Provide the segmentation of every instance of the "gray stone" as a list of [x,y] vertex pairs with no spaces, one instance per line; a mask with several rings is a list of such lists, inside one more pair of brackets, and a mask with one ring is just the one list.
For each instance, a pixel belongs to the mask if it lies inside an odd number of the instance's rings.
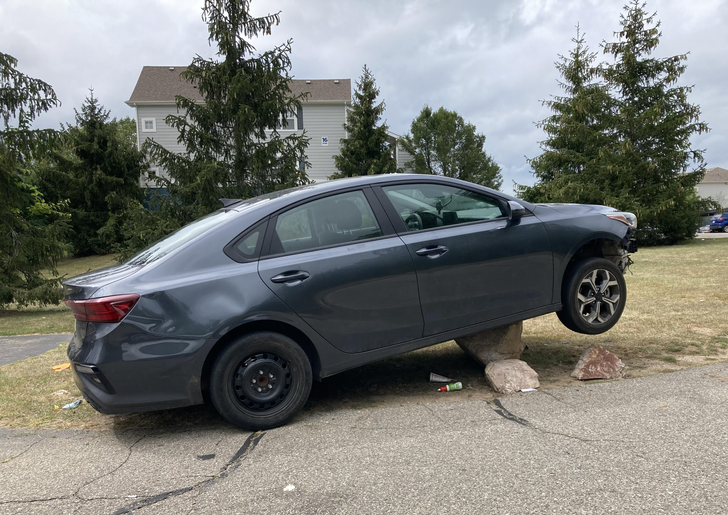
[[501,326],[463,337],[457,338],[455,341],[466,353],[478,361],[484,366],[491,362],[507,359],[519,359],[525,347],[521,339],[523,326],[523,322],[517,322],[512,324]]
[[508,394],[517,392],[523,389],[532,388],[539,388],[538,374],[523,361],[515,359],[507,359],[489,363],[485,369],[485,374],[487,382],[496,392]]
[[599,379],[611,379],[624,377],[626,367],[619,357],[600,346],[592,345],[587,348],[580,358],[571,376],[580,380]]

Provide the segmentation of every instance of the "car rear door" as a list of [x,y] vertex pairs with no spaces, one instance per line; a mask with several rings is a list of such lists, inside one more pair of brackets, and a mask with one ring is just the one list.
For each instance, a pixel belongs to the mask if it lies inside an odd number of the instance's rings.
[[511,222],[505,215],[502,201],[486,194],[440,183],[439,182],[396,183],[374,188],[415,262],[426,336],[497,319],[542,307],[552,303],[553,265],[550,242],[542,223],[532,215]]
[[405,245],[394,231],[381,206],[370,188],[366,187],[321,197],[299,204],[271,218],[266,235],[263,254],[259,262],[259,274],[268,287],[317,332],[333,345],[345,352],[353,353],[371,350],[419,338],[423,331],[423,320],[419,302],[417,281],[412,259]]

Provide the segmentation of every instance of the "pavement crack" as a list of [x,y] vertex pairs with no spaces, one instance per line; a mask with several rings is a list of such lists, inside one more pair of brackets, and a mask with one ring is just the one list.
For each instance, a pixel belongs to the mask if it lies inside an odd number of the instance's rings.
[[0,464],[4,464],[9,462],[25,454],[37,444],[44,439],[42,437],[38,435],[38,440],[33,443],[24,450],[18,454],[9,458],[6,459],[0,462]]
[[496,413],[506,419],[517,423],[525,427],[533,429],[537,429],[528,421],[522,418],[517,416],[506,409],[502,404],[499,399],[495,399],[492,401],[486,401]]
[[17,504],[30,504],[40,502],[46,502],[58,500],[67,500],[71,498],[70,496],[61,496],[57,497],[53,497],[36,499],[22,500],[0,501],[0,505]]
[[103,478],[113,474],[119,470],[127,463],[131,456],[133,452],[133,448],[143,440],[148,435],[142,435],[133,443],[129,446],[127,455],[122,461],[119,465],[110,471],[103,474],[88,481],[82,485],[74,492],[73,496],[80,500],[84,501],[91,500],[86,498],[85,498],[80,495],[81,490],[85,488],[91,484]]
[[590,439],[563,433],[545,430],[534,425],[530,422],[512,413],[503,406],[499,399],[496,399],[492,401],[486,401],[496,413],[506,419],[517,423],[527,428],[532,429],[542,434],[548,434],[572,439],[588,443],[612,442],[619,443],[625,443],[624,441],[611,439]]
[[165,492],[137,501],[122,507],[115,511],[113,515],[121,515],[129,513],[135,510],[161,502],[171,497],[177,496],[209,486],[218,481],[227,477],[242,464],[244,460],[255,448],[266,433],[262,431],[259,431],[250,435],[239,449],[220,471],[216,474],[191,486]]

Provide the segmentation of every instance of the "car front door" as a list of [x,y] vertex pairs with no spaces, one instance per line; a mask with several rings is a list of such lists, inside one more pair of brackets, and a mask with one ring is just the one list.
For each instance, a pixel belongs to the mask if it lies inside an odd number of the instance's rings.
[[371,350],[419,338],[423,331],[423,320],[419,302],[417,281],[413,263],[406,246],[396,234],[371,189],[367,187],[312,200],[293,207],[271,218],[266,235],[262,257],[259,262],[259,274],[268,287],[307,323],[334,346],[345,352],[353,353]]
[[426,336],[494,320],[545,306],[551,303],[553,284],[553,266],[551,246],[543,224],[533,215],[512,221],[505,215],[503,202],[483,193],[435,182],[394,183],[374,188],[415,261]]

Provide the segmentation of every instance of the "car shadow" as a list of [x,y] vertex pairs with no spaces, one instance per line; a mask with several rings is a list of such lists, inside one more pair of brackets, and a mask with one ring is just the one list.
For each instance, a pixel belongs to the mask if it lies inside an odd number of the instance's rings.
[[[460,396],[475,392],[489,392],[482,366],[468,356],[453,342],[449,342],[411,352],[354,369],[314,382],[310,396],[301,416],[305,417],[307,413],[326,411],[361,409],[403,404],[410,402],[434,402],[442,399],[442,394],[436,391],[443,383],[431,383],[429,379],[431,371],[463,383],[464,391],[447,394]],[[163,429],[170,432],[217,430],[231,427],[208,403],[204,405],[159,411],[112,416],[113,430],[144,429]]]

